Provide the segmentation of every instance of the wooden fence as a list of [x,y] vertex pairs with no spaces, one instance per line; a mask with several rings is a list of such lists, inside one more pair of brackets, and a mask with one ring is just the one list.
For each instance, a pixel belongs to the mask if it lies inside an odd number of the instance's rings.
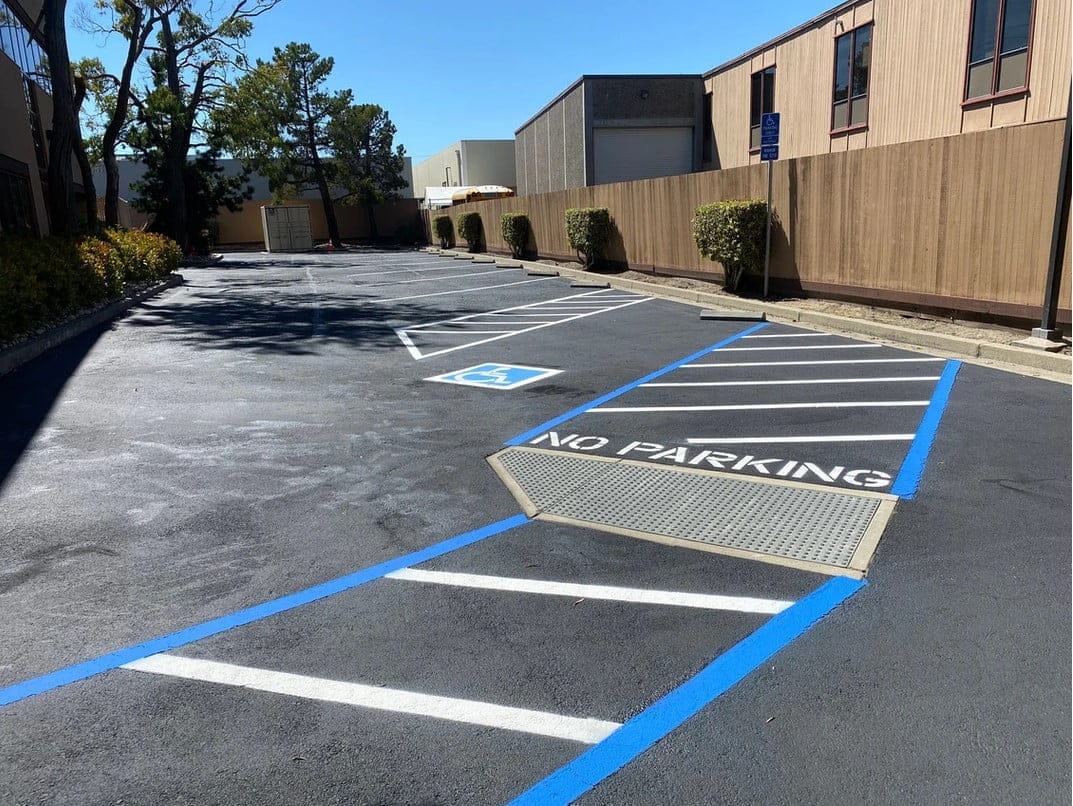
[[[247,200],[239,211],[231,212],[222,208],[215,222],[218,228],[217,243],[221,245],[264,243],[260,206],[274,204],[272,200]],[[401,227],[408,227],[415,238],[421,234],[421,221],[417,201],[412,199],[402,199],[373,206],[379,236],[383,238],[394,238]],[[348,240],[371,238],[367,206],[335,204],[335,211],[341,237]],[[327,226],[322,202],[318,199],[312,200],[303,199],[286,204],[306,204],[310,209],[310,221],[314,240],[327,240]]]
[[[773,165],[773,203],[776,219],[772,237],[771,274],[775,290],[1030,321],[1039,319],[1050,249],[1064,121],[1051,121],[909,143],[779,161]],[[501,212],[526,211],[532,224],[531,251],[548,258],[575,258],[565,236],[564,211],[571,207],[608,207],[617,226],[607,259],[636,270],[718,279],[721,267],[702,258],[693,241],[690,222],[696,206],[716,200],[766,197],[766,165],[745,167],[466,204],[425,215],[425,227],[438,212],[458,213],[473,210],[481,213],[487,247],[492,251],[508,251],[499,231]],[[1067,236],[1061,277],[1060,320],[1070,321],[1070,244]]]

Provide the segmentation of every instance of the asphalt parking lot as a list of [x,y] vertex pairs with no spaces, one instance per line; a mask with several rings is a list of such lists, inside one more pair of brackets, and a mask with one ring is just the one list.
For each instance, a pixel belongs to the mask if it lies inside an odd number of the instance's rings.
[[[0,800],[12,803],[549,803],[1056,802],[1068,798],[1070,741],[1070,387],[896,347],[780,324],[704,321],[687,305],[525,273],[525,269],[407,252],[362,251],[311,256],[230,255],[217,267],[183,270],[186,282],[0,380],[0,406],[6,425],[0,449],[0,772]],[[890,519],[848,536],[871,546],[852,568],[822,546],[842,508],[883,501]],[[520,463],[509,484],[486,459],[494,454]]]

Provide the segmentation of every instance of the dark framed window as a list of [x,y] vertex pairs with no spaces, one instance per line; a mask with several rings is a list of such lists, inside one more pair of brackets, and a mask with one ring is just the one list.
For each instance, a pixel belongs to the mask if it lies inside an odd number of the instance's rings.
[[761,116],[766,113],[774,112],[775,72],[775,66],[771,66],[751,75],[750,124],[750,150],[759,150],[761,143]]
[[873,25],[869,23],[837,37],[835,41],[835,58],[833,83],[831,133],[867,126],[868,116],[871,54]]
[[965,87],[965,102],[1025,91],[1027,87],[1033,15],[1033,0],[972,0],[972,6]]

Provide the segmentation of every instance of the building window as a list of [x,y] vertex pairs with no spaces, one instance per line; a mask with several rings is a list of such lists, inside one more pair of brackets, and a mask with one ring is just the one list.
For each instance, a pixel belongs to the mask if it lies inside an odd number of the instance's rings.
[[30,33],[14,14],[0,2],[0,49],[17,65],[25,76],[30,78],[47,92],[52,93],[44,53],[38,42],[31,37]]
[[832,132],[867,126],[868,117],[870,66],[872,27],[870,23],[836,37],[832,105]]
[[750,130],[750,150],[759,150],[761,143],[761,118],[763,114],[774,112],[775,70],[775,65],[751,75]]
[[710,92],[703,95],[703,105],[702,109],[703,123],[703,127],[702,162],[711,162],[713,158],[714,144],[714,129],[712,115],[712,108],[713,96]]
[[970,31],[965,101],[982,99],[1001,94],[1025,91],[1027,83],[1032,22],[1032,0],[973,0]]
[[35,231],[31,192],[28,177],[0,168],[0,236],[20,235],[24,236],[36,234]]

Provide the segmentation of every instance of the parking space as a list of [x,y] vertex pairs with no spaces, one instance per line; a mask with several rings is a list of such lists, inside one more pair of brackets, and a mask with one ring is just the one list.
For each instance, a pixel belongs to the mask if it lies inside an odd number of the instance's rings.
[[782,325],[750,327],[737,338],[684,359],[508,441],[508,445],[531,445],[670,464],[703,470],[716,470],[911,495],[960,362],[912,353],[872,343]]
[[[734,735],[803,730],[818,680],[856,691],[869,685],[846,659],[864,649],[898,665],[901,648],[884,646],[883,599],[893,590],[915,597],[922,573],[890,578],[925,541],[919,513],[944,511],[932,492],[954,453],[988,447],[950,437],[969,430],[958,362],[787,325],[700,321],[694,308],[613,290],[580,291],[561,278],[530,277],[521,269],[407,252],[361,252],[313,256],[232,256],[219,268],[189,271],[188,284],[89,339],[72,358],[58,354],[27,367],[0,395],[18,429],[5,444],[0,500],[12,515],[2,534],[9,562],[0,577],[0,600],[13,627],[0,638],[0,724],[16,740],[0,746],[4,802],[296,802],[429,803],[712,802],[712,776]],[[876,511],[889,515],[898,500],[880,585],[845,576],[825,559],[826,539],[857,517],[862,541]],[[537,520],[483,460],[505,448],[539,464],[528,492],[540,503]],[[770,690],[777,681],[801,704],[712,722],[713,714]],[[782,783],[791,800],[838,799],[826,776]],[[652,534],[686,528],[703,540],[744,540],[716,553]],[[974,390],[987,383],[1006,401],[1015,389],[972,367]],[[585,525],[590,510],[626,526]],[[801,642],[798,638],[846,601],[846,608]],[[771,565],[764,552],[806,557]],[[853,708],[836,691],[825,708]],[[863,742],[855,723],[846,725],[846,741]],[[930,590],[931,612],[951,606]],[[1044,406],[1051,391],[1038,384],[1035,405]],[[563,458],[600,465],[560,469]],[[930,493],[928,507],[913,509],[917,493]],[[558,507],[581,515],[544,518]],[[943,529],[966,514],[958,504]],[[70,376],[47,382],[61,365]],[[941,458],[929,456],[944,434]]]

